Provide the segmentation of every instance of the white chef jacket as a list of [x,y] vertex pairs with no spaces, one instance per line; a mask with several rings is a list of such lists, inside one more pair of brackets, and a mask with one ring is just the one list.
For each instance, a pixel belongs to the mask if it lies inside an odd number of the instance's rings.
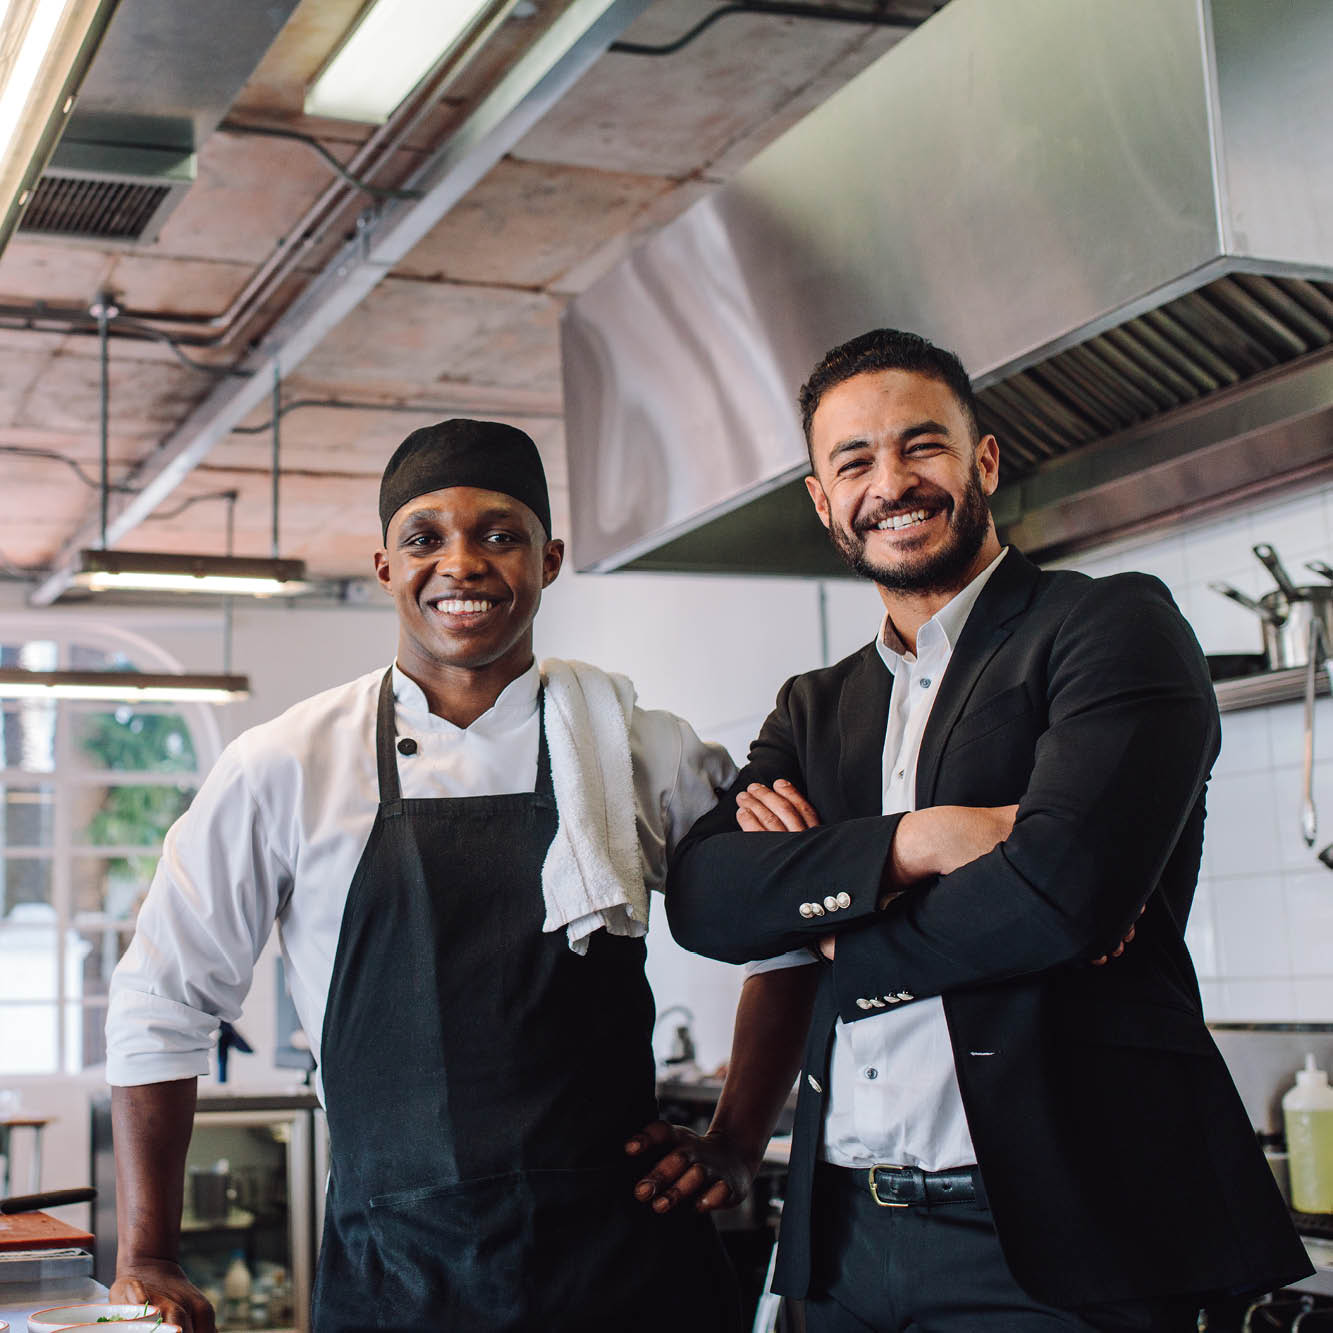
[[[235,1020],[250,986],[253,967],[276,920],[295,1007],[318,1062],[325,1008],[346,897],[379,806],[374,728],[382,673],[378,670],[297,704],[282,715],[241,735],[223,752],[186,812],[166,834],[163,853],[133,939],[111,980],[107,1032],[107,1080],[114,1085],[135,1085],[205,1074],[220,1019]],[[396,735],[416,740],[417,752],[396,757],[405,800],[531,792],[535,787],[539,736],[539,672],[535,664],[505,688],[489,710],[464,729],[430,712],[423,690],[394,666]],[[629,729],[637,827],[647,888],[662,889],[668,853],[735,775],[725,749],[701,741],[688,723],[670,713],[634,707]]]
[[[823,1149],[824,1159],[846,1167],[868,1167],[876,1163],[893,1163],[933,1171],[975,1164],[976,1158],[961,1098],[947,1023],[940,997],[930,997],[847,1024],[836,1021]],[[883,755],[882,814],[915,811],[916,774],[922,737],[952,653],[977,598],[1008,550],[1007,546],[970,584],[919,629],[916,654],[907,651],[885,615],[875,644],[893,679]],[[807,949],[750,965],[749,973],[814,962]]]

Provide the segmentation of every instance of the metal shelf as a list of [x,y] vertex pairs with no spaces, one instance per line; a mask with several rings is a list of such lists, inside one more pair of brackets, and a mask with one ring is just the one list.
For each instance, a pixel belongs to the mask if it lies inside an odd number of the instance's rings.
[[[1228,712],[1300,700],[1304,698],[1307,672],[1305,666],[1277,671],[1272,671],[1214,683],[1220,712]],[[1316,694],[1327,696],[1331,693],[1328,675],[1321,669],[1316,672]]]

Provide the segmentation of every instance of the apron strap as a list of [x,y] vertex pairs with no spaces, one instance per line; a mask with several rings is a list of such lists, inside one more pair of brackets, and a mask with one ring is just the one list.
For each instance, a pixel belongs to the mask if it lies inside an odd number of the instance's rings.
[[539,743],[537,771],[534,793],[540,803],[555,807],[555,800],[545,722],[546,695],[544,686],[539,690],[538,709],[539,731]]
[[393,669],[392,664],[386,671],[382,680],[377,711],[376,744],[379,790],[379,797],[381,804],[400,801],[401,796],[395,747],[396,729],[393,683]]

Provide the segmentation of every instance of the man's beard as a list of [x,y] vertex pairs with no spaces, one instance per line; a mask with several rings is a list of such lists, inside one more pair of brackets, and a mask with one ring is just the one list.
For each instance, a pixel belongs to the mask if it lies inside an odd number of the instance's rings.
[[[855,525],[856,531],[850,531],[831,521],[828,533],[839,555],[853,572],[874,582],[887,591],[923,595],[961,590],[964,580],[986,538],[989,528],[990,515],[978,468],[974,463],[961,498],[956,506],[944,491],[914,488],[903,495],[891,508]],[[891,514],[909,512],[921,508],[937,508],[941,499],[945,500],[949,531],[944,546],[932,553],[915,554],[909,551],[892,565],[876,563],[866,556],[865,533]]]

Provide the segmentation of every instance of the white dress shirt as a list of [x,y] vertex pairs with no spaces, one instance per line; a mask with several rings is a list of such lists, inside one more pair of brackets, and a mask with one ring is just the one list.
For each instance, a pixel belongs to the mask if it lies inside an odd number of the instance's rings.
[[[963,1107],[942,999],[930,996],[849,1024],[836,1022],[822,1156],[830,1162],[851,1168],[889,1162],[933,1171],[975,1164],[976,1158]],[[952,653],[976,600],[1006,552],[1007,547],[970,584],[919,629],[915,655],[905,649],[886,613],[875,643],[893,680],[883,753],[882,814],[914,811],[917,768],[922,737]],[[810,951],[799,951],[750,966],[750,973],[812,962]]]
[[[297,704],[282,715],[239,736],[222,754],[188,809],[167,834],[157,873],[138,919],[136,933],[111,982],[107,1030],[107,1080],[114,1085],[133,1085],[205,1074],[219,1020],[238,1017],[258,957],[276,920],[295,1007],[317,1060],[345,900],[379,805],[374,726],[382,671],[376,671]],[[535,666],[508,685],[488,711],[464,729],[430,712],[421,687],[394,668],[397,735],[417,741],[416,753],[396,756],[405,800],[529,792],[535,788],[539,734],[539,674]],[[634,707],[629,729],[636,816],[647,887],[662,889],[668,852],[712,804],[736,771],[724,749],[702,742],[687,723],[670,713]]]

